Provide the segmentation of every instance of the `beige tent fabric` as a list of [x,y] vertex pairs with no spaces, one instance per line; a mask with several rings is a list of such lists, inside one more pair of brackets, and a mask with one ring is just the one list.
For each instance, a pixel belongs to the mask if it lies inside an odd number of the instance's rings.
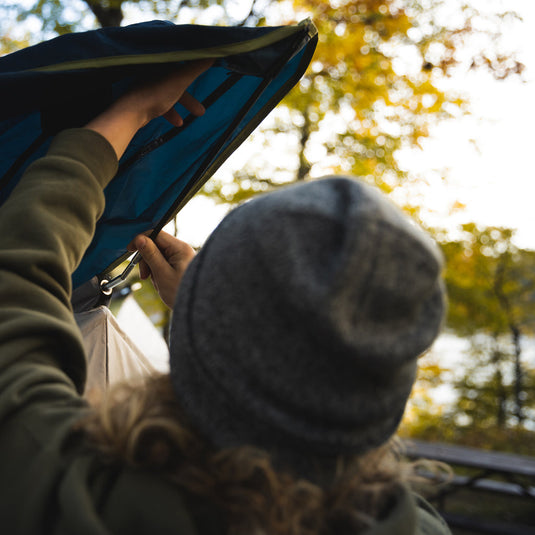
[[169,349],[160,331],[155,327],[153,323],[138,304],[134,296],[130,294],[124,300],[116,314],[115,317],[121,328],[157,370],[162,373],[170,373],[169,358]]
[[74,314],[76,321],[81,331],[84,342],[88,364],[88,375],[86,384],[85,395],[91,395],[105,391],[108,386],[122,380],[140,378],[156,371],[155,367],[151,363],[123,331],[110,311],[105,305],[91,310]]

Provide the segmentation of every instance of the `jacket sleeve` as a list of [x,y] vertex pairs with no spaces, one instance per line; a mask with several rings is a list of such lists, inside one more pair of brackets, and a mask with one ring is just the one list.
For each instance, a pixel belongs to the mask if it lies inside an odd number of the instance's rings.
[[413,494],[417,508],[417,530],[416,535],[452,535],[450,530],[447,524],[440,514],[424,498],[417,494]]
[[112,533],[179,533],[195,535],[195,525],[178,488],[161,479],[103,461],[74,426],[87,410],[87,405],[78,392],[84,387],[85,361],[81,338],[70,308],[71,275],[91,240],[96,222],[104,207],[103,189],[116,172],[117,160],[113,149],[104,138],[91,130],[77,129],[63,132],[53,142],[47,155],[31,165],[8,200],[0,209],[0,379],[0,522],[2,533],[33,535],[43,533],[89,535],[108,535]]
[[[25,384],[30,385],[31,381],[23,381],[24,373],[54,367],[56,376],[61,369],[68,385],[82,392],[86,375],[84,353],[79,331],[73,318],[70,302],[71,286],[71,274],[78,264],[91,240],[97,220],[104,208],[103,189],[117,171],[117,159],[113,149],[106,139],[94,131],[86,129],[73,129],[62,132],[54,139],[46,156],[36,161],[30,166],[0,211],[0,394],[0,422],[13,407],[14,399],[20,399]],[[6,398],[6,389],[13,389],[15,379],[18,383],[17,390],[11,392],[10,403]]]

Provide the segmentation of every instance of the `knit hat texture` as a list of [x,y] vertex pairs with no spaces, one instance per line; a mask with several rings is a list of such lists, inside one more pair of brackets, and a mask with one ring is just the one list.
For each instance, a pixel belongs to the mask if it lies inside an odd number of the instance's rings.
[[321,457],[363,453],[386,442],[397,429],[415,378],[417,357],[430,346],[437,335],[444,317],[445,299],[441,280],[442,258],[437,245],[405,215],[374,188],[347,177],[329,177],[264,194],[232,211],[219,225],[185,273],[177,297],[172,323],[171,346],[171,377],[176,394],[192,424],[218,448],[251,444],[287,458],[304,453]]

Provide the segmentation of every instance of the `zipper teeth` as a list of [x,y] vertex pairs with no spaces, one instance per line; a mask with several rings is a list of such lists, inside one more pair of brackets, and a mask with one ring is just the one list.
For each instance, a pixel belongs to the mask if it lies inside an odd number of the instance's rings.
[[[195,116],[189,115],[185,120],[181,127],[175,127],[166,132],[146,145],[119,166],[118,174],[126,170],[142,158],[165,143],[173,138],[177,135],[195,120]],[[210,106],[214,103],[229,89],[236,84],[238,80],[242,78],[242,74],[233,73],[219,86],[209,95],[202,102],[203,106],[208,110]]]
[[214,145],[200,166],[198,170],[183,189],[176,200],[161,219],[152,233],[155,237],[180,205],[184,198],[188,195],[190,187],[194,185],[205,175],[207,170],[215,157],[251,108],[263,92],[272,79],[266,79],[261,82],[258,87],[247,101],[233,121],[226,130],[220,137]]
[[[284,96],[296,83],[301,77],[312,58],[317,42],[317,32],[309,32],[310,41],[315,40],[309,46],[308,50],[304,53],[293,76],[287,80],[271,98],[267,101],[259,112],[249,122],[246,129],[240,132],[225,149],[225,151],[219,155],[218,159],[207,169],[206,173],[211,176],[221,165],[220,159],[226,159],[229,154],[260,124],[265,117],[278,103]],[[203,186],[202,185],[194,190],[190,197]],[[177,212],[184,206],[177,206]],[[186,202],[190,199],[186,195]]]

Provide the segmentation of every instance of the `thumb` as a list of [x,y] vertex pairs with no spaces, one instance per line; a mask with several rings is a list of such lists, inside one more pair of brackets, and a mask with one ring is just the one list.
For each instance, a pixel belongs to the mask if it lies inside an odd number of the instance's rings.
[[159,249],[153,241],[145,236],[141,235],[135,238],[134,243],[142,258],[148,266],[153,275],[157,277],[161,272],[169,269],[169,264]]

